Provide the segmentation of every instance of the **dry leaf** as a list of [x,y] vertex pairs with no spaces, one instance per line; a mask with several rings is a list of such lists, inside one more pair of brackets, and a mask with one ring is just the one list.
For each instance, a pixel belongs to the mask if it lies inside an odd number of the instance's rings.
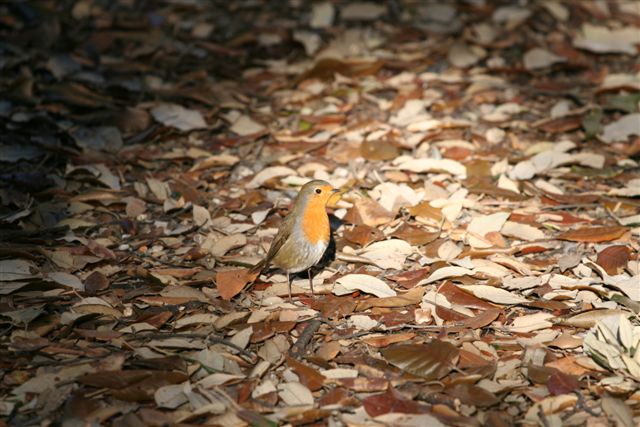
[[226,300],[229,300],[241,292],[247,284],[253,281],[259,273],[252,273],[247,269],[242,269],[238,270],[230,270],[218,271],[216,275],[216,286],[221,297]]
[[186,132],[197,129],[206,128],[207,124],[199,111],[186,108],[180,105],[174,104],[160,104],[151,109],[151,113],[155,120],[167,126],[176,128],[182,131]]
[[376,296],[381,298],[386,297],[393,297],[397,294],[382,280],[372,276],[364,274],[349,274],[336,280],[333,290],[333,293],[337,295],[342,295],[349,294],[355,290],[359,290]]
[[356,311],[364,311],[373,307],[385,307],[389,308],[394,307],[403,307],[420,303],[424,294],[424,288],[420,287],[414,287],[405,293],[397,296],[385,297],[374,299],[368,299],[361,302],[356,306]]
[[511,304],[521,304],[527,302],[527,299],[506,290],[485,285],[460,285],[460,288],[469,292],[476,296],[476,297],[490,301],[494,303],[506,305]]
[[560,233],[557,237],[558,239],[579,242],[585,242],[594,243],[605,242],[617,239],[623,236],[628,230],[626,227],[612,226],[607,227],[589,227],[581,228]]
[[435,340],[426,344],[418,345],[400,345],[387,348],[381,351],[384,358],[394,365],[414,375],[422,377],[429,381],[438,380],[450,372],[457,362],[459,353],[457,348],[448,342]]

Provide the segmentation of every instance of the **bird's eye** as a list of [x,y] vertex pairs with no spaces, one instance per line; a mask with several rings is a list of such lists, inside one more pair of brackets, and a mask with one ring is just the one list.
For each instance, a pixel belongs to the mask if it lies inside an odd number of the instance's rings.
[[320,194],[322,193],[322,189],[318,188],[316,190],[315,188],[315,192],[316,194]]

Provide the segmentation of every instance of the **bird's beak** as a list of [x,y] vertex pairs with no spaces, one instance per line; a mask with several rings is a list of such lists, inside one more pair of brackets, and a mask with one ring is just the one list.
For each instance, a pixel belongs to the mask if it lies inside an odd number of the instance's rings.
[[340,199],[342,195],[342,191],[340,189],[332,188],[334,189],[330,190],[330,195],[327,201],[326,205],[330,207],[334,207],[335,205]]

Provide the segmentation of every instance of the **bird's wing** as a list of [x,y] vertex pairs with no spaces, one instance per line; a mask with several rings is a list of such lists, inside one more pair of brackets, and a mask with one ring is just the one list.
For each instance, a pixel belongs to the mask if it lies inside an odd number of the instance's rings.
[[270,263],[287,240],[291,234],[294,219],[294,215],[290,213],[282,222],[265,258],[250,269],[253,272],[261,271],[268,267]]

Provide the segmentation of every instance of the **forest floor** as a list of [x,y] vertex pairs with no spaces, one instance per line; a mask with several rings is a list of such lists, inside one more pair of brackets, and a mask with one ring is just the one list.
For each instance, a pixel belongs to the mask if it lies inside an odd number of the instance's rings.
[[[78,0],[0,3],[0,331],[0,426],[170,425],[269,426],[637,426],[640,422],[640,61],[640,1],[403,1],[375,2]],[[315,177],[343,190],[341,199],[330,204],[333,243],[313,277],[316,296],[311,295],[305,274],[293,278],[294,299],[289,302],[284,272],[272,269],[250,284],[246,268],[261,260],[300,186]]]

